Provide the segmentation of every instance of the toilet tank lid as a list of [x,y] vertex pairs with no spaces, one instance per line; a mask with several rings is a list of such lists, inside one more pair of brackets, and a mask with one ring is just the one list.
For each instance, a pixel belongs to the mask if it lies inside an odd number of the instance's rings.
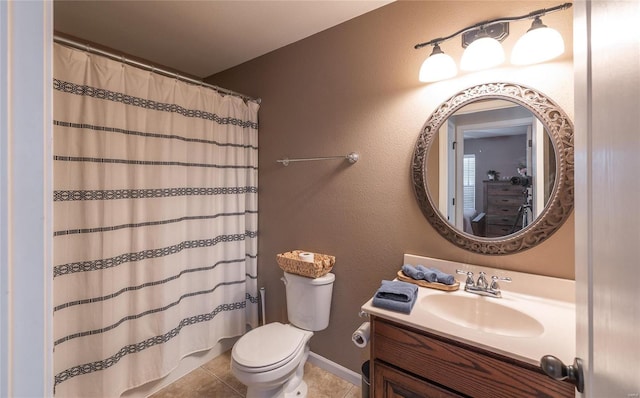
[[335,274],[331,273],[328,273],[323,276],[316,278],[311,278],[289,273],[285,272],[285,276],[288,281],[294,281],[297,283],[312,285],[324,285],[333,283],[335,280]]
[[286,325],[277,322],[273,322],[254,329],[242,336],[234,346],[232,351],[232,355],[235,361],[241,365],[246,367],[261,368],[276,364],[288,358],[297,352],[305,343],[305,337],[307,333],[299,329]]

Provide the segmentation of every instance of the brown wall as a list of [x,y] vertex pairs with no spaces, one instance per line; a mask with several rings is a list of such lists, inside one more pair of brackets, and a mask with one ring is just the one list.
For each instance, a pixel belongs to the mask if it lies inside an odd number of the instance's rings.
[[[459,74],[456,78],[428,85],[420,84],[416,78],[421,64],[431,49],[413,50],[414,44],[449,34],[465,26],[493,18],[526,14],[537,9],[554,6],[557,2],[510,1],[504,2],[418,1],[394,3],[209,78],[211,83],[261,98],[259,145],[259,285],[266,287],[267,321],[286,321],[286,305],[280,270],[274,260],[277,253],[299,249],[335,255],[337,259],[330,326],[313,337],[311,347],[315,352],[357,372],[368,352],[356,348],[350,341],[351,332],[363,321],[357,315],[361,305],[371,297],[382,279],[392,279],[402,264],[402,254],[408,253],[507,269],[568,278],[574,276],[574,216],[551,238],[536,248],[511,256],[483,256],[461,250],[441,238],[423,216],[414,197],[409,172],[414,143],[425,121],[438,104],[465,87],[484,82],[503,80],[532,86],[549,95],[573,117],[572,11],[564,11],[545,16],[542,21],[563,33],[567,52],[563,58],[547,64],[517,68],[506,65],[489,71]],[[354,165],[339,161],[295,163],[285,167],[275,162],[283,157],[307,157],[341,155],[356,150],[362,159]],[[517,38],[529,28],[530,21],[511,23],[511,34],[504,43],[508,55]],[[441,45],[443,50],[459,61],[462,51],[458,37]]]

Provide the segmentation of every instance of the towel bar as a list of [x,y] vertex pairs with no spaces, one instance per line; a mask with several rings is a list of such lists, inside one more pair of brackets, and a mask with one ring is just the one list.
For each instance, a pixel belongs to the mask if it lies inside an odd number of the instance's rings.
[[350,154],[339,156],[320,157],[308,158],[292,158],[294,159],[287,158],[279,159],[275,162],[281,163],[285,166],[288,166],[290,162],[316,161],[319,160],[343,159],[347,161],[352,164],[356,163],[359,159],[359,154],[355,152],[348,153]]

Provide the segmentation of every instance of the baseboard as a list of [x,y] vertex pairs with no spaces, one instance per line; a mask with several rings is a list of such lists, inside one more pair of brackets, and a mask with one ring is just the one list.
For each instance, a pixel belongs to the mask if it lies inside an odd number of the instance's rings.
[[357,386],[361,386],[361,375],[347,368],[317,354],[311,351],[308,358],[308,362],[347,381]]

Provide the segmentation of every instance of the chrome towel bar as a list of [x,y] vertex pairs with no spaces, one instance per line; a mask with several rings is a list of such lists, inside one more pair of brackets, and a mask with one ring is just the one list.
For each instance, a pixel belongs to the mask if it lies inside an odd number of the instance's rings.
[[308,158],[295,158],[291,159],[286,157],[282,159],[278,159],[276,162],[283,164],[284,166],[288,166],[290,162],[316,161],[319,160],[343,159],[347,160],[351,164],[356,163],[359,159],[359,154],[355,152],[348,153],[350,154],[339,156],[320,157]]

